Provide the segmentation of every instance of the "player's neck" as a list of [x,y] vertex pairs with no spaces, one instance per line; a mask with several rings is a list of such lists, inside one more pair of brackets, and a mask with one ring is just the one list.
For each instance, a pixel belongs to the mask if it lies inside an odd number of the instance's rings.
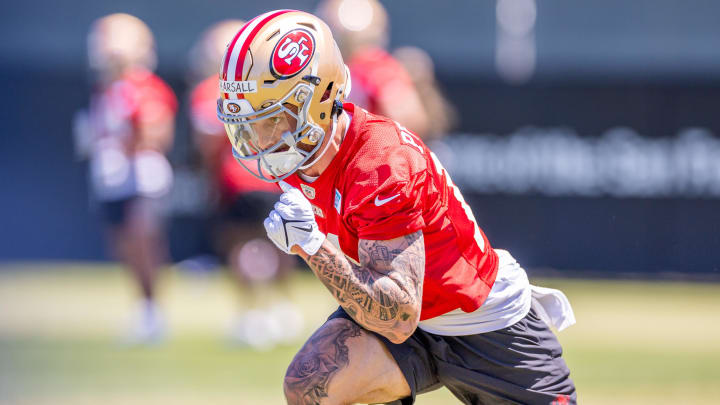
[[320,149],[321,149],[327,146],[327,151],[317,162],[307,169],[302,171],[304,175],[312,177],[318,177],[325,171],[339,151],[345,134],[350,121],[348,114],[344,113],[338,117],[336,130],[332,132],[332,128],[328,128],[329,133],[333,134],[333,136],[328,138],[325,142],[330,142],[330,145],[322,145]]

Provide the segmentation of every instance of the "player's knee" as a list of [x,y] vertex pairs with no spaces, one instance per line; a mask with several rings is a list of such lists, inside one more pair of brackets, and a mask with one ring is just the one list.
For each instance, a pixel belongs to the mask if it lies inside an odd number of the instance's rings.
[[318,373],[314,370],[314,366],[321,362],[321,358],[302,357],[298,359],[300,352],[289,366],[283,381],[283,389],[288,405],[304,405],[329,404],[340,403],[335,395],[331,395],[328,389],[329,379],[330,375],[322,375],[325,373]]
[[[285,396],[289,404],[333,404],[346,403],[346,397],[353,394],[343,389],[337,389],[347,385],[343,379],[349,374],[342,372],[347,370],[349,363],[349,355],[348,340],[361,334],[360,327],[349,321],[342,319],[336,319],[325,324],[308,340],[292,361],[287,370],[283,384]],[[335,387],[333,392],[331,386]]]
[[303,403],[300,400],[301,396],[299,391],[297,387],[293,386],[289,380],[287,374],[286,375],[283,382],[283,389],[287,404],[292,405],[299,404]]
[[287,404],[290,405],[314,405],[319,404],[322,399],[326,404],[329,399],[328,394],[320,381],[306,380],[300,381],[295,377],[286,374],[283,383],[283,389]]

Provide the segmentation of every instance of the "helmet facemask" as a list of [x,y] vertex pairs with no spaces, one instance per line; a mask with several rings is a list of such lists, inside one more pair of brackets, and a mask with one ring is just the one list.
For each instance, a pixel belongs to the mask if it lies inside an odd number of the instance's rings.
[[295,10],[276,10],[260,15],[244,25],[229,44],[220,67],[219,83],[221,96],[218,102],[217,115],[224,124],[237,161],[257,177],[267,182],[279,182],[297,171],[307,169],[316,164],[328,150],[331,143],[325,132],[336,132],[338,116],[342,110],[342,102],[349,87],[349,73],[330,31],[326,24],[313,15]]
[[[325,137],[325,130],[310,120],[309,113],[310,102],[314,93],[314,86],[304,83],[299,83],[281,99],[273,102],[268,106],[256,111],[248,101],[243,99],[218,99],[217,116],[223,123],[232,143],[233,153],[237,161],[258,178],[270,182],[277,182],[286,178],[299,169],[306,169],[316,162],[317,158],[308,164],[308,162],[321,146]],[[262,148],[268,143],[263,141],[256,128],[262,121],[280,117],[278,116],[291,117],[296,121],[294,131],[283,131],[271,146]],[[309,151],[300,147],[299,143],[313,146]],[[298,105],[297,113],[287,105]]]

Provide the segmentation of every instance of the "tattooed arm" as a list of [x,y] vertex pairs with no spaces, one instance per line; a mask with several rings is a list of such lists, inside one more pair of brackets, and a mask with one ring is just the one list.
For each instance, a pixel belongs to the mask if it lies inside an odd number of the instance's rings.
[[406,340],[414,331],[417,326],[420,316],[425,260],[424,240],[422,230],[402,237],[384,241],[360,240],[358,250],[360,266],[353,264],[333,245],[326,239],[315,255],[310,256],[296,246],[294,252],[300,254],[306,261],[315,274],[352,318],[366,329],[379,333],[394,343],[400,343]]

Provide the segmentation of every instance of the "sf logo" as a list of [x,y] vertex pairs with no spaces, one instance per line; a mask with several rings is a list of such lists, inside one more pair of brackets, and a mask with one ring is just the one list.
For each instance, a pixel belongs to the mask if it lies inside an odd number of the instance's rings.
[[288,65],[292,65],[293,59],[298,58],[302,66],[310,55],[309,50],[311,49],[304,43],[308,42],[306,37],[303,36],[295,43],[292,38],[286,37],[283,43],[278,50],[278,56],[285,61]]
[[294,76],[305,68],[311,60],[315,50],[315,40],[308,30],[301,29],[295,29],[284,35],[276,44],[271,57],[271,67],[274,75],[278,78],[288,78]]

